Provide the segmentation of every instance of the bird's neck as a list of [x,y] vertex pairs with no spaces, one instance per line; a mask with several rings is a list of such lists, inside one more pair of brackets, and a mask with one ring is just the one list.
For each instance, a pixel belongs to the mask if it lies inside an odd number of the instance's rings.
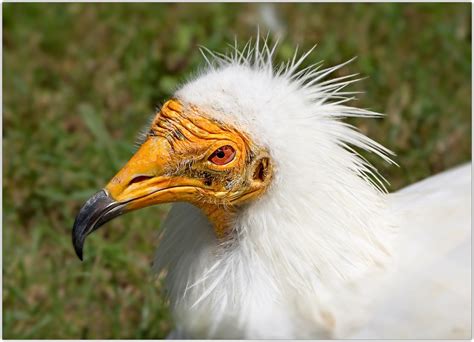
[[[367,212],[367,216],[345,217],[344,211],[336,214],[331,221],[324,217],[325,211],[315,206],[312,215],[293,217],[291,203],[282,208],[282,198],[275,197],[272,202],[263,201],[238,212],[206,211],[187,204],[175,204],[165,225],[165,233],[155,260],[156,270],[168,268],[166,280],[171,302],[177,319],[189,336],[221,337],[232,331],[232,336],[243,338],[246,332],[255,330],[263,336],[280,338],[293,335],[287,329],[297,329],[291,324],[312,317],[314,329],[323,339],[332,336],[336,320],[340,324],[344,321],[348,302],[355,307],[363,305],[353,300],[364,301],[365,295],[347,296],[346,284],[354,285],[354,280],[362,278],[383,264],[384,249],[382,232],[388,227],[382,225],[383,209]],[[240,232],[232,248],[223,249],[217,238],[219,228],[225,235],[230,231]],[[275,316],[282,320],[275,325]],[[281,208],[277,216],[275,208]],[[361,219],[365,225],[359,227]],[[301,208],[302,203],[295,202]]]

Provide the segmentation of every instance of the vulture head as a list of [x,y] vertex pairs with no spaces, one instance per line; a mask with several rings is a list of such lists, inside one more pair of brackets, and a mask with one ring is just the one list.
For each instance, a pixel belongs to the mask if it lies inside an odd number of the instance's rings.
[[[94,213],[99,219],[95,225],[90,226],[79,234],[76,246],[80,255],[83,239],[87,233],[118,214],[156,204],[180,201],[186,201],[202,209],[214,225],[216,236],[223,239],[228,237],[237,208],[259,197],[269,185],[272,174],[270,156],[266,148],[253,141],[248,134],[224,122],[214,118],[194,105],[184,105],[176,98],[165,103],[154,119],[145,140],[137,152],[124,167],[95,198],[95,207],[100,212]],[[87,210],[79,215],[91,216],[91,211]]]
[[[78,256],[82,259],[84,241],[89,234],[110,220],[127,212],[162,203],[176,202],[165,223],[154,266],[157,271],[167,269],[166,282],[178,329],[189,335],[206,337],[215,336],[256,337],[315,336],[294,333],[303,322],[315,322],[310,330],[320,333],[334,329],[335,321],[344,319],[346,307],[333,304],[343,297],[347,283],[383,266],[389,254],[390,219],[386,210],[383,180],[377,172],[353,147],[368,151],[390,162],[389,151],[341,120],[346,117],[379,117],[378,113],[347,106],[353,95],[343,88],[357,80],[355,74],[327,80],[330,74],[347,63],[324,69],[320,63],[300,68],[311,51],[279,65],[272,63],[277,45],[270,47],[264,39],[224,55],[203,51],[207,66],[177,90],[155,115],[139,149],[106,186],[86,202],[76,218],[73,230],[73,243]],[[289,325],[288,317],[304,317]]]

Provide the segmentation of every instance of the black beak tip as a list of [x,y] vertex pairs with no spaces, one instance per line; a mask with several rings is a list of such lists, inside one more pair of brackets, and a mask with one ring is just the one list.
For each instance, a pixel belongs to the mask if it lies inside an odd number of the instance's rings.
[[72,231],[72,243],[76,254],[81,261],[83,261],[83,247],[87,236],[105,223],[118,216],[123,213],[121,205],[110,198],[106,190],[101,190],[90,198],[83,206],[80,210],[75,220]]
[[83,248],[85,240],[85,237],[82,232],[78,231],[79,230],[77,225],[75,224],[73,229],[72,236],[72,242],[74,250],[76,254],[81,261],[83,261]]
[[83,253],[82,249],[76,249],[75,252],[76,250],[76,254],[82,263],[83,260]]
[[83,261],[83,243],[81,243],[75,240],[73,240],[73,244],[75,252],[78,258],[82,261]]

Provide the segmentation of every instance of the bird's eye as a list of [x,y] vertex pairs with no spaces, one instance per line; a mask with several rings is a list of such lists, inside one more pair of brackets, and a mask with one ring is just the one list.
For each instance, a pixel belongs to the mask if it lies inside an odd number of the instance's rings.
[[233,147],[229,145],[228,145],[220,147],[216,150],[209,156],[208,160],[217,165],[224,165],[230,162],[234,159],[235,155],[235,151]]

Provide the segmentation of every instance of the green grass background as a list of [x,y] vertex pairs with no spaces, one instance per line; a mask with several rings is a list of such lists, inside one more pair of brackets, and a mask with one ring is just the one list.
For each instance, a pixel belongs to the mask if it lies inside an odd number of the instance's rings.
[[[163,338],[172,327],[160,281],[152,279],[149,270],[160,224],[167,207],[148,208],[117,219],[86,242],[85,262],[80,263],[73,252],[70,235],[74,218],[83,202],[106,183],[133,153],[135,136],[156,108],[202,61],[197,49],[198,44],[222,51],[235,35],[243,41],[255,35],[257,23],[264,32],[267,27],[262,18],[261,6],[256,4],[3,4],[3,338]],[[354,56],[359,58],[334,76],[357,72],[370,77],[351,88],[366,91],[354,105],[386,113],[384,120],[352,120],[362,131],[395,151],[399,169],[370,158],[391,183],[391,191],[470,159],[471,149],[471,4],[306,4],[277,4],[274,9],[287,30],[276,59],[284,60],[291,55],[296,44],[305,50],[317,42],[319,46],[307,63],[324,60],[327,66],[342,62]]]

